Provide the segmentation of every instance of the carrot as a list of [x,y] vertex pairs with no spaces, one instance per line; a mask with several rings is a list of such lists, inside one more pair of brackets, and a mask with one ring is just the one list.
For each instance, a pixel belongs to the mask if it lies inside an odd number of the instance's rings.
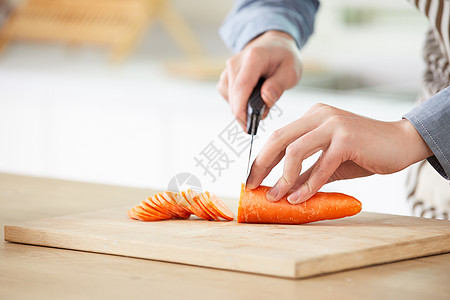
[[234,219],[234,215],[232,211],[222,203],[222,201],[215,195],[207,191],[201,195],[205,195],[204,198],[209,206],[211,211],[215,212],[218,216],[222,218],[230,221]]
[[199,205],[195,199],[194,201],[195,196],[197,196],[197,193],[193,192],[192,190],[188,190],[188,191],[184,192],[186,191],[181,192],[181,194],[184,198],[190,207],[194,214],[201,218],[209,221],[212,220],[212,217],[202,209]]
[[181,218],[186,219],[190,217],[191,213],[183,207],[177,203],[176,198],[176,193],[171,192],[169,191],[165,191],[167,192],[163,192],[162,194],[165,200],[170,203],[172,208]]
[[160,218],[156,216],[146,213],[140,206],[136,206],[136,207],[131,209],[129,212],[129,214],[132,218],[143,221],[155,221],[162,220],[165,218]]
[[264,186],[260,186],[254,190],[246,189],[242,183],[237,220],[240,223],[267,223],[290,224],[301,224],[323,220],[337,219],[354,215],[361,211],[361,203],[353,197],[340,193],[329,193],[319,192],[303,203],[295,205],[289,203],[286,196],[277,202],[271,202],[267,200],[266,194],[270,187]]
[[130,218],[143,221],[152,221],[172,219],[188,219],[192,213],[203,219],[220,221],[220,217],[227,220],[232,220],[234,217],[232,213],[222,202],[218,197],[207,192],[199,194],[191,190],[187,190],[180,193],[167,192],[158,193],[140,202],[140,204],[126,212]]
[[145,200],[146,204],[148,204],[151,209],[148,210],[153,211],[155,211],[160,213],[161,214],[166,215],[169,220],[172,216],[159,202],[159,201],[157,198],[156,193],[153,197],[149,197]]
[[220,220],[217,213],[213,211],[213,210],[208,204],[204,196],[204,193],[198,195],[193,199],[197,200],[197,202],[199,205],[203,210],[205,212],[213,219],[216,221],[218,221]]

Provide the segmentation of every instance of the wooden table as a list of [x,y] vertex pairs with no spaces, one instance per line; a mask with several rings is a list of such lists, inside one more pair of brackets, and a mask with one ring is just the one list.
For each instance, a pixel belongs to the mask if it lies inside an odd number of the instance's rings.
[[[312,299],[332,298],[337,299],[450,299],[450,254],[439,255],[348,271],[300,280],[292,280],[147,260],[25,245],[2,242],[0,246],[0,299],[115,299],[160,298],[164,299],[181,298],[250,299],[270,298],[285,299],[297,298]],[[20,221],[101,209],[108,205],[135,205],[136,200],[151,194],[151,190],[30,177],[0,173],[0,223],[2,227],[0,235],[3,241],[3,225]]]

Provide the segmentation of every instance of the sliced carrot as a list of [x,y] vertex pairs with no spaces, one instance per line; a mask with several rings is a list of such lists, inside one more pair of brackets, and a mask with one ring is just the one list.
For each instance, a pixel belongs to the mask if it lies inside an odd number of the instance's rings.
[[136,218],[135,218],[131,212],[131,209],[127,211],[127,215],[131,218],[134,219],[138,219]]
[[171,217],[176,217],[176,214],[172,212],[168,206],[162,198],[159,193],[156,193],[151,199],[151,200],[162,212],[163,213],[168,215]]
[[195,214],[195,212],[193,209],[193,208],[182,194],[182,192],[180,193],[174,194],[175,198],[175,200],[178,204],[181,207],[192,214]]
[[149,214],[145,213],[143,209],[138,209],[141,207],[139,206],[133,208],[129,211],[133,218],[143,221],[154,221],[165,220]]
[[213,211],[217,212],[220,217],[222,218],[230,221],[234,219],[234,215],[232,211],[215,195],[206,191],[204,194],[206,195],[205,198],[208,204],[212,209]]
[[163,215],[167,218],[171,218],[173,216],[164,209],[160,207],[160,206],[156,204],[156,200],[154,199],[154,195],[153,197],[149,197],[144,200],[145,203],[151,212],[156,212]]
[[205,212],[203,210],[194,200],[193,197],[196,196],[196,193],[190,190],[187,191],[182,191],[181,194],[184,198],[189,204],[191,209],[194,213],[197,216],[201,218],[209,221],[213,219]]
[[168,191],[162,193],[162,196],[167,203],[169,203],[170,208],[174,213],[178,215],[179,218],[183,219],[187,219],[190,217],[191,213],[178,204],[174,199],[175,197],[175,193]]
[[153,196],[157,199],[158,204],[159,202],[160,207],[164,209],[166,213],[172,216],[172,218],[180,218],[180,217],[175,211],[170,203],[162,196],[162,193],[158,193]]
[[[175,193],[168,191],[156,194],[141,201],[139,205],[129,210],[127,213],[130,218],[145,221],[150,221],[163,220],[175,218],[180,219],[188,219],[192,213],[205,220],[209,221],[214,220],[218,221],[222,218],[230,219],[230,213],[227,212],[228,209],[215,195],[207,193],[199,194],[192,190],[187,190],[180,193]],[[209,198],[215,198],[212,200]]]
[[162,213],[157,210],[156,210],[148,204],[149,203],[145,201],[141,201],[140,206],[142,208],[146,211],[145,212],[153,216],[163,219],[169,219],[173,216],[166,214]]
[[248,189],[242,184],[239,204],[237,221],[241,223],[267,223],[290,224],[301,224],[323,220],[337,219],[354,215],[360,212],[362,208],[361,202],[354,198],[348,195],[340,193],[327,193],[319,192],[303,203],[295,205],[289,203],[286,196],[279,201],[275,202],[267,201],[266,194],[270,187],[262,186],[252,190]]
[[204,199],[204,193],[203,193],[195,196],[194,199],[203,210],[205,212],[213,219],[216,221],[220,221],[219,216],[218,214],[211,209],[207,203],[206,199]]

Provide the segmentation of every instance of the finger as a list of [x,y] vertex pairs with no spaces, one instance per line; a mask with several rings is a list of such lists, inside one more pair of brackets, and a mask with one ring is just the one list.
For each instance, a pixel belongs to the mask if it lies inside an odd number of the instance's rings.
[[288,146],[286,150],[285,161],[284,163],[283,174],[274,187],[268,191],[267,196],[268,200],[273,201],[278,201],[290,191],[296,182],[302,169],[302,163],[304,159],[319,151],[327,148],[331,141],[331,135],[332,129],[322,126],[304,135]]
[[225,100],[228,101],[228,74],[227,69],[226,69],[221,72],[218,83],[217,84],[217,89],[218,91]]
[[[317,162],[316,162],[304,172],[299,175],[297,181],[288,193],[289,194],[290,194],[296,191],[300,188],[300,186],[304,184],[308,179],[310,177],[313,170],[317,164]],[[335,181],[336,179],[333,178],[334,175],[333,174],[327,182],[328,183]]]
[[256,172],[252,172],[253,169],[255,165],[255,161],[252,165],[249,176],[247,179],[246,183],[246,187],[250,189],[252,189],[256,188],[261,184],[264,179],[277,164],[281,161],[285,154],[284,150],[283,152],[278,155],[272,162],[263,169],[260,170],[260,173],[258,177],[255,177]]
[[269,77],[267,77],[261,89],[262,99],[270,109],[281,96],[285,90],[291,88],[297,84],[300,79],[301,75],[301,68],[297,69],[291,65],[287,65],[277,68],[275,73]]
[[249,56],[243,63],[240,69],[233,82],[231,91],[229,95],[230,103],[232,107],[233,113],[240,121],[246,128],[247,118],[247,108],[248,100],[259,79],[262,77],[262,73],[265,67],[265,65],[261,63],[260,59],[257,60],[253,57]]
[[227,60],[226,74],[227,90],[226,92],[227,96],[227,101],[229,102],[231,110],[236,119],[241,127],[245,131],[246,129],[246,108],[244,109],[241,104],[236,102],[235,98],[236,83],[237,77],[241,68],[241,55],[239,54]]
[[252,166],[249,177],[248,185],[252,188],[256,188],[261,183],[271,170],[279,161],[275,165],[274,163],[279,157],[281,153],[284,155],[287,146],[304,134],[315,129],[322,122],[321,118],[313,114],[309,116],[303,117],[274,132],[265,144],[256,158]]
[[327,151],[326,150],[316,163],[311,172],[309,177],[300,187],[297,191],[293,192],[288,196],[287,200],[292,204],[296,204],[301,203],[305,201],[311,197],[325,184],[329,182],[330,178],[340,165],[343,161],[339,151],[330,147]]

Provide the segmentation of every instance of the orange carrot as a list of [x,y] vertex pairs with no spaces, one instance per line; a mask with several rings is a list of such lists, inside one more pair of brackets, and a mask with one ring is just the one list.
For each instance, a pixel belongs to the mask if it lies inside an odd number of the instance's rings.
[[200,194],[199,194],[194,198],[202,209],[213,219],[216,221],[218,221],[220,220],[218,214],[208,205],[207,201],[204,196],[204,193]]
[[206,191],[206,192],[202,194],[205,195],[204,198],[209,206],[211,211],[215,212],[218,216],[222,218],[230,221],[234,219],[234,215],[232,211],[222,203],[222,201],[215,195]]
[[202,209],[194,198],[197,196],[197,193],[192,191],[193,190],[189,190],[187,191],[182,191],[180,194],[185,198],[183,199],[187,202],[194,214],[203,219],[208,220],[212,220],[212,217]]
[[233,220],[234,217],[232,212],[226,207],[218,197],[207,192],[199,194],[191,190],[187,190],[180,193],[175,193],[167,191],[162,193],[158,193],[140,202],[140,204],[128,211],[128,216],[133,219],[144,221],[150,221],[165,220],[174,218],[179,219],[188,219],[192,213],[203,219],[220,221],[220,217],[227,220]]
[[286,196],[277,202],[271,202],[267,200],[266,194],[270,187],[262,186],[252,190],[248,189],[242,183],[237,220],[240,223],[267,223],[290,224],[301,224],[323,220],[337,219],[354,215],[361,211],[361,203],[353,197],[340,193],[329,193],[319,192],[303,203],[295,205],[289,203]]

